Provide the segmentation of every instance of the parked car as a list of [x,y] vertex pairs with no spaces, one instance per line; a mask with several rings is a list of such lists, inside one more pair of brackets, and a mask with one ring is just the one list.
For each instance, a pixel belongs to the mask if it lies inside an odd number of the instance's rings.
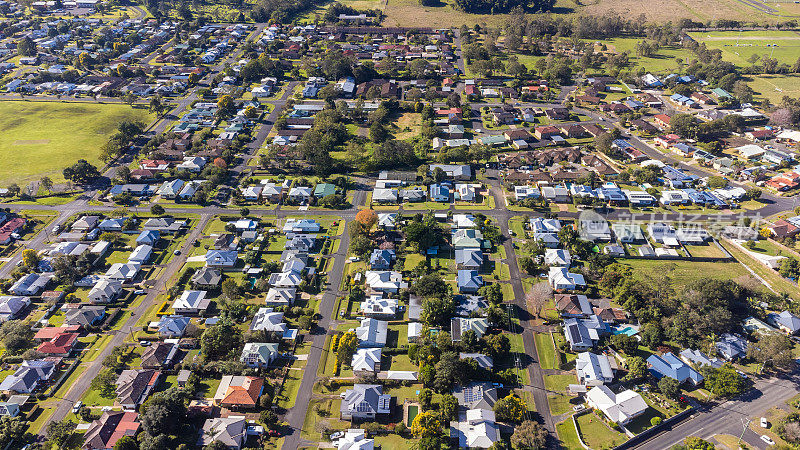
[[342,431],[337,431],[329,436],[331,441],[338,439],[344,436],[344,432]]
[[767,421],[766,417],[761,417],[760,420],[760,426],[763,428],[768,428],[768,419]]
[[771,446],[775,445],[775,443],[769,436],[765,435],[761,435],[761,440]]
[[579,404],[581,405],[577,405],[573,406],[573,410],[576,412],[584,411],[583,410],[587,407],[583,404]]
[[148,341],[143,340],[139,342],[139,345],[145,347],[149,346],[152,344]]

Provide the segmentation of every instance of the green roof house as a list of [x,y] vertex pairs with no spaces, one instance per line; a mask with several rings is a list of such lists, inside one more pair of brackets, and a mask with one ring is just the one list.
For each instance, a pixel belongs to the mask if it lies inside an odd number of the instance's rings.
[[333,184],[327,183],[320,183],[316,185],[316,186],[313,192],[314,197],[319,198],[323,198],[329,195],[332,195],[336,193],[336,188]]

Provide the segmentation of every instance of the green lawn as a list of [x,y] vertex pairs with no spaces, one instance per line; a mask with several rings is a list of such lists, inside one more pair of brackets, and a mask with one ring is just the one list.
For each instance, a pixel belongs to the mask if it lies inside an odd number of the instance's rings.
[[551,336],[547,333],[535,333],[534,336],[536,344],[539,361],[540,366],[544,369],[558,369],[558,362]]
[[152,117],[144,107],[135,109],[125,105],[60,103],[48,102],[8,101],[0,103],[0,130],[4,134],[0,144],[0,153],[5,163],[0,169],[0,186],[15,182],[21,184],[47,175],[56,182],[63,181],[62,168],[82,158],[99,165],[100,148],[115,131],[122,120],[135,120],[149,123]]
[[627,438],[625,434],[613,430],[609,427],[598,417],[593,413],[589,413],[576,418],[581,436],[586,444],[591,448],[599,449],[613,447],[626,441]]
[[556,430],[560,441],[563,448],[570,449],[578,449],[582,448],[575,427],[571,418],[556,425]]

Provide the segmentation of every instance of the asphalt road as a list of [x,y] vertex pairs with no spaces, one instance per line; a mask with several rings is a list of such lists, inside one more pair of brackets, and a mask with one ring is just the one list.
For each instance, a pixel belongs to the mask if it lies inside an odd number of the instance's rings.
[[343,276],[350,241],[349,227],[346,227],[340,238],[340,244],[336,253],[332,255],[334,263],[327,277],[327,286],[319,310],[321,317],[317,323],[310,337],[312,343],[305,368],[303,370],[303,376],[294,405],[285,415],[284,420],[289,423],[292,430],[291,434],[286,435],[282,449],[287,450],[296,449],[307,442],[302,442],[300,435],[312,396],[312,391],[316,378],[327,335],[335,330],[331,323],[334,323],[333,310],[337,297],[341,294],[339,290]]
[[[181,249],[181,255],[173,257],[164,269],[155,286],[149,289],[144,300],[134,309],[132,314],[117,332],[107,332],[114,336],[103,348],[93,361],[86,365],[84,370],[74,382],[63,398],[59,399],[59,403],[47,423],[61,421],[70,413],[74,403],[81,399],[89,389],[91,382],[97,375],[103,367],[103,361],[112,352],[115,347],[122,345],[130,333],[134,331],[136,323],[155,302],[157,297],[168,289],[167,285],[183,266],[187,258],[192,252],[193,244],[213,215],[204,214],[193,228]],[[45,423],[40,431],[39,435],[44,435],[46,428]]]
[[790,378],[772,378],[756,381],[754,389],[745,394],[742,398],[726,402],[697,413],[689,419],[679,424],[634,448],[641,449],[666,449],[682,442],[687,436],[695,436],[707,440],[717,434],[726,434],[741,437],[751,448],[762,449],[768,449],[767,444],[760,439],[760,435],[747,427],[747,422],[750,418],[756,421],[769,409],[780,405],[800,392],[798,388],[799,378],[795,375]]

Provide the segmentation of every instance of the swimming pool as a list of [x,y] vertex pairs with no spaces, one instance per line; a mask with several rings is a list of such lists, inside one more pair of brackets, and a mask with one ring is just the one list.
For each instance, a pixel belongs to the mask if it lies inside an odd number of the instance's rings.
[[630,326],[626,326],[624,327],[615,327],[612,331],[613,334],[616,335],[624,334],[628,336],[632,336],[638,333],[638,330]]
[[409,405],[408,408],[408,415],[407,424],[405,424],[409,427],[411,426],[414,419],[418,414],[419,412],[419,407],[416,405]]

